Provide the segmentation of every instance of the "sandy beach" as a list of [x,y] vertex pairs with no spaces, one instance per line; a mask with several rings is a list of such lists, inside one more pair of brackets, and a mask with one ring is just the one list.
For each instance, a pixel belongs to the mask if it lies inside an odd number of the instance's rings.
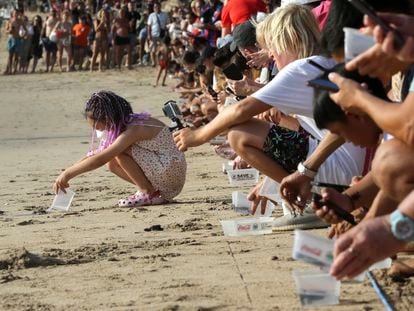
[[[155,74],[152,68],[140,68],[129,71],[81,72],[0,76],[0,99],[2,111],[0,115],[0,302],[0,310],[301,310],[292,275],[292,270],[313,267],[291,259],[293,236],[292,232],[251,237],[231,238],[223,236],[219,220],[239,217],[231,208],[231,192],[238,189],[229,186],[227,178],[221,171],[223,160],[215,156],[211,146],[205,145],[187,152],[188,169],[187,184],[175,202],[169,205],[130,209],[116,207],[119,199],[134,192],[134,188],[102,168],[71,181],[71,189],[77,193],[69,212],[42,213],[50,206],[53,198],[52,184],[61,170],[85,155],[89,147],[91,131],[82,114],[85,101],[93,91],[103,89],[111,90],[127,98],[131,103],[135,111],[148,111],[167,122],[160,109],[165,101],[176,98],[169,87],[152,88]],[[361,283],[343,283],[340,305],[324,309],[335,310],[382,310],[383,306],[368,281]],[[412,282],[396,283],[384,278],[381,283],[397,305],[397,310],[409,310],[412,305]],[[145,228],[157,224],[162,225],[163,231],[145,232]],[[4,70],[6,54],[3,48],[0,54],[0,69]],[[327,230],[314,230],[323,236]],[[5,48],[4,34],[0,45]],[[171,87],[174,81],[167,80]]]

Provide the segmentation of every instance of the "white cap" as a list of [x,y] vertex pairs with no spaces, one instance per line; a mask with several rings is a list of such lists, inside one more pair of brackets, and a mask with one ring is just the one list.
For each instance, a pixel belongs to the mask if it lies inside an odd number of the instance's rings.
[[319,0],[282,0],[281,2],[281,6],[285,6],[285,5],[293,3],[305,5],[306,4],[318,1],[321,1]]

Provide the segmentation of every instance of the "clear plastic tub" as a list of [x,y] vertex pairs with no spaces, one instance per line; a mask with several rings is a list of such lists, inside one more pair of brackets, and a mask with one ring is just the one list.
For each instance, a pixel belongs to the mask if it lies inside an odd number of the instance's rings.
[[[235,212],[238,213],[246,215],[251,213],[250,206],[251,208],[251,201],[248,200],[246,195],[240,191],[235,191],[233,192],[232,193],[232,204]],[[257,208],[255,213],[254,216],[259,217],[263,216],[264,217],[270,217],[272,214],[275,207],[272,202],[268,201],[266,207],[264,214],[261,214],[261,208]]]
[[328,267],[332,264],[333,260],[333,253],[334,241],[300,230],[295,230],[294,244],[293,249],[292,257],[297,260],[301,260],[306,262],[312,264],[323,267]]
[[272,225],[274,218],[272,217],[253,217],[247,218],[243,218],[228,220],[221,220],[220,222],[222,226],[223,232],[225,236],[240,236],[255,235],[272,234]]
[[61,190],[58,191],[58,194],[56,194],[51,206],[48,210],[48,211],[55,210],[64,211],[68,211],[70,207],[72,201],[75,194],[76,193],[72,191],[68,188],[65,189],[66,193],[65,193]]
[[[387,258],[383,260],[375,263],[368,268],[368,271],[383,269],[388,269],[390,268],[392,264],[392,260],[389,258]],[[366,277],[366,271],[365,271],[352,279],[352,281],[361,282],[365,281]]]
[[228,174],[226,173],[230,170],[233,170],[234,162],[235,161],[228,161],[222,164],[222,170],[224,174]]
[[375,42],[372,36],[366,35],[362,33],[357,29],[345,27],[343,30],[345,34],[345,61],[348,62],[373,46],[374,46]]
[[258,182],[259,176],[259,172],[255,169],[240,169],[236,170],[228,170],[227,173],[229,179],[230,185],[235,186],[243,186],[254,185]]
[[279,183],[278,183],[272,179],[266,176],[263,181],[262,186],[259,191],[259,195],[267,198],[271,201],[276,204],[281,205],[282,197],[281,199],[280,192],[280,187]]
[[339,304],[340,289],[341,283],[331,276],[327,272],[311,270],[301,270],[297,271],[293,271],[293,275],[302,306],[307,307],[315,307]]

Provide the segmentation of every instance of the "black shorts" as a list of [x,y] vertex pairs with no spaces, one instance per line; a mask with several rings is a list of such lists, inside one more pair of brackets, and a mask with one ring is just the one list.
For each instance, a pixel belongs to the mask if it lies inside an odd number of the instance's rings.
[[264,153],[284,168],[288,173],[292,173],[296,171],[298,164],[306,159],[309,149],[309,138],[310,134],[301,127],[298,132],[274,125],[269,131],[264,143],[263,148]]
[[57,50],[57,44],[49,39],[50,38],[45,37],[41,39],[42,43],[42,44],[47,52],[56,52]]
[[118,46],[129,45],[130,43],[130,39],[129,37],[125,37],[115,36],[114,44]]

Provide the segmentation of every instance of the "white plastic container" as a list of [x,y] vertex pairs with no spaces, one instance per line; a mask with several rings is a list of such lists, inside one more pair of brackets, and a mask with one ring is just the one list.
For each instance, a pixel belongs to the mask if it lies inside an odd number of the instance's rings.
[[294,244],[293,249],[292,257],[297,260],[302,260],[308,263],[323,267],[328,267],[332,264],[333,260],[333,255],[334,241],[300,230],[295,230]]
[[221,220],[220,222],[222,226],[224,235],[227,236],[240,236],[255,235],[272,234],[272,225],[274,218],[272,217],[247,217],[243,218],[228,220]]
[[259,195],[267,198],[271,201],[276,204],[281,204],[282,199],[280,195],[280,184],[278,183],[272,179],[266,176],[263,181],[262,186],[259,191]]
[[240,191],[235,191],[233,192],[232,193],[232,205],[234,209],[235,212],[247,215],[248,214],[250,214],[250,208],[251,202],[248,200],[246,195]]
[[311,270],[302,270],[298,271],[293,271],[293,275],[302,306],[307,307],[315,307],[339,304],[340,289],[341,283],[331,276],[327,272]]
[[217,136],[213,138],[208,142],[212,145],[221,145],[225,143],[226,141],[226,136]]
[[228,174],[226,173],[230,170],[233,170],[234,162],[235,161],[228,161],[222,164],[222,170],[224,174]]
[[259,172],[255,169],[240,169],[236,170],[228,170],[227,173],[229,179],[230,185],[235,186],[243,186],[254,185],[258,182],[259,176]]
[[64,211],[68,211],[70,207],[72,201],[75,194],[76,193],[72,191],[68,188],[65,189],[66,193],[65,193],[61,190],[58,191],[58,194],[56,194],[51,206],[48,210],[48,211],[55,210]]
[[348,62],[373,46],[374,46],[375,42],[372,36],[366,35],[362,33],[357,29],[345,27],[343,30],[345,34],[345,61]]
[[[242,214],[247,215],[251,213],[250,207],[252,202],[247,199],[247,195],[246,195],[240,191],[236,191],[232,192],[232,204],[235,212],[238,213]],[[261,208],[259,207],[257,208],[255,213],[254,216],[257,217],[271,217],[272,213],[275,208],[274,204],[268,200],[264,214],[261,214]]]
[[[383,260],[375,263],[368,268],[368,271],[383,269],[388,269],[390,268],[392,264],[392,260],[389,258],[387,258]],[[365,271],[352,279],[352,281],[361,282],[365,281],[366,277],[366,271]]]

